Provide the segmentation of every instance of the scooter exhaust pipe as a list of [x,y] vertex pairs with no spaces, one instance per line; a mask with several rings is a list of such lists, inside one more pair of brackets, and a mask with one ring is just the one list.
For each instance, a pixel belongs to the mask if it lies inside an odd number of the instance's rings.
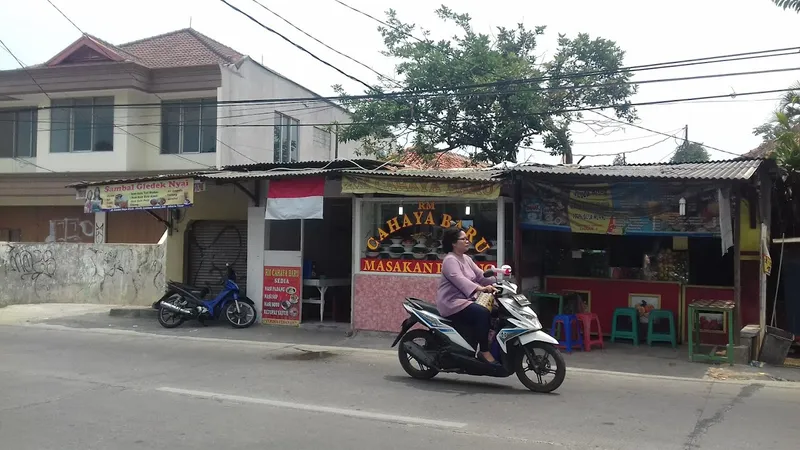
[[419,345],[412,341],[407,341],[402,344],[407,353],[411,355],[415,359],[422,364],[426,366],[434,369],[438,369],[434,359]]
[[186,315],[192,315],[192,311],[188,309],[181,308],[173,304],[169,303],[165,301],[161,301],[160,306],[161,308],[165,308],[171,311],[176,313],[180,313]]

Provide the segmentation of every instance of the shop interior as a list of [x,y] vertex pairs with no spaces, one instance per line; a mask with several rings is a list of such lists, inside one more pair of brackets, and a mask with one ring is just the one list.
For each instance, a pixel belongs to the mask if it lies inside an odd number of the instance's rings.
[[[348,198],[325,198],[323,205],[323,220],[296,220],[268,221],[266,227],[268,250],[281,251],[297,251],[301,249],[302,273],[302,295],[301,322],[350,323],[351,317],[350,289],[352,270],[352,200]],[[324,290],[324,304],[322,300],[322,290]],[[322,306],[322,321],[320,310]]]

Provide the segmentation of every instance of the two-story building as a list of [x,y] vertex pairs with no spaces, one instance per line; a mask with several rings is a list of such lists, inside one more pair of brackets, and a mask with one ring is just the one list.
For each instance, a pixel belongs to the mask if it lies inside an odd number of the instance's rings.
[[[156,243],[165,235],[164,212],[84,213],[84,200],[65,185],[80,181],[131,178],[166,173],[187,173],[238,164],[313,161],[354,158],[355,143],[336,143],[335,127],[325,125],[349,121],[344,109],[235,50],[190,28],[115,46],[86,34],[43,64],[0,72],[0,241]],[[246,214],[249,198],[238,188],[207,185],[206,191],[196,197],[195,205],[172,217],[177,228],[168,238],[168,251],[173,257],[213,251],[212,245],[240,245],[247,235]],[[183,277],[174,268],[170,275],[177,280]]]

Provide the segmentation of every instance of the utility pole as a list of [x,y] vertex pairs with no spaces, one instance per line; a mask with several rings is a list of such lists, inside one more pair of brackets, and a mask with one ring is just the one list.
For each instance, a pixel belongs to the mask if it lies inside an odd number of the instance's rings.
[[685,133],[684,142],[684,147],[687,148],[688,148],[689,143],[688,136],[688,123],[684,128]]

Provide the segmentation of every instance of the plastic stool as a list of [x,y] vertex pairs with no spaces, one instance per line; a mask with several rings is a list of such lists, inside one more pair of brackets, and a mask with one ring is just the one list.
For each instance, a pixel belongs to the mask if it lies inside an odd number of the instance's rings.
[[[604,344],[603,337],[598,315],[594,313],[580,313],[576,315],[578,321],[582,328],[583,336],[583,351],[591,351],[592,345],[598,345],[602,348],[604,348]],[[593,339],[591,338],[592,330],[592,323],[596,324],[596,328],[597,338]]]
[[559,314],[554,317],[551,331],[554,337],[557,335],[558,327],[558,323],[562,324],[565,337],[565,341],[559,341],[559,347],[564,349],[571,354],[573,346],[580,348],[582,348],[582,335],[576,315]]
[[[632,340],[634,346],[638,346],[639,342],[639,322],[638,311],[634,308],[626,307],[624,308],[617,308],[614,310],[612,324],[611,342],[614,343],[616,339],[628,339]],[[617,325],[618,319],[624,317],[630,317],[632,324],[632,329],[628,331],[622,330],[618,330]]]
[[[676,337],[676,333],[673,313],[671,311],[660,309],[654,309],[649,314],[649,320],[647,334],[647,345],[651,347],[653,342],[670,342],[673,348],[677,348]],[[667,319],[669,323],[669,331],[665,333],[661,332],[653,332],[653,323],[659,319]]]

